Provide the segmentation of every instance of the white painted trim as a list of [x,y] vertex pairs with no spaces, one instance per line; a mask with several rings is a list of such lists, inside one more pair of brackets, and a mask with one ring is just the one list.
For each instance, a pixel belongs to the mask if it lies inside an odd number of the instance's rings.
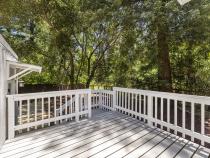
[[21,62],[7,61],[7,63],[8,63],[10,67],[22,69],[30,68],[32,71],[39,72],[40,73],[42,69],[42,67],[35,65],[23,63]]
[[66,95],[64,94],[72,95],[77,93],[88,94],[86,93],[91,93],[91,90],[87,89],[79,89],[77,90],[71,90],[57,91],[45,92],[33,93],[21,94],[11,95],[7,95],[7,97],[12,96],[14,96],[14,100],[16,101],[20,99],[23,99],[21,100],[30,98],[33,99],[43,97],[54,97],[59,95],[57,94],[62,95]]
[[4,45],[0,44],[0,130],[1,128],[0,137],[0,149],[1,147],[5,141],[6,137],[6,97],[5,97],[7,93],[7,86],[8,86],[6,81],[6,77],[7,73],[5,70],[6,68],[6,64],[5,60],[6,56],[6,51],[4,47]]
[[[210,106],[210,97],[200,96],[187,95],[171,93],[142,90],[123,88],[119,88],[115,87],[114,90],[120,93],[124,93],[137,94],[137,93],[148,97],[147,104],[148,113],[146,114],[141,114],[140,109],[138,113],[132,109],[126,108],[121,106],[121,104],[117,103],[116,107],[117,111],[119,111],[123,113],[127,113],[135,116],[139,116],[141,118],[146,119],[148,124],[157,126],[159,124],[161,128],[165,126],[166,127],[169,132],[171,128],[175,132],[173,133],[177,134],[177,132],[181,132],[183,136],[187,135],[191,136],[191,140],[194,141],[195,138],[201,140],[203,146],[205,142],[210,143],[210,137],[208,137],[205,133],[204,127],[205,119],[205,106]],[[185,123],[183,123],[182,127],[178,126],[177,121],[177,105],[178,101],[182,103],[182,106],[186,106],[185,102],[189,102],[191,105],[191,128],[190,130],[186,128]],[[167,110],[167,116],[167,120],[163,120],[163,102],[162,104],[163,99],[167,99],[167,103],[167,107],[171,107],[168,104],[170,104],[171,105],[169,100],[173,100],[174,102],[174,123],[171,123],[169,118],[168,117],[170,117],[170,112],[171,108]],[[199,104],[201,108],[201,133],[195,132],[195,126],[194,128],[195,120],[195,104]],[[157,116],[157,105],[158,101],[157,97],[161,99],[161,110],[160,114],[162,114],[160,118],[160,120]],[[185,114],[182,114],[183,118],[182,122],[186,122]],[[153,117],[153,114],[155,110],[155,117]],[[155,100],[155,104],[153,104],[153,99]],[[120,101],[123,98],[119,98]],[[186,107],[184,108],[184,112]]]
[[29,71],[23,74],[18,76],[18,79],[20,79],[25,76],[33,72],[34,71]]
[[[75,90],[63,91],[47,92],[41,93],[25,94],[9,95],[7,96],[8,100],[8,111],[9,115],[8,119],[9,129],[8,133],[9,137],[7,138],[11,139],[15,137],[15,131],[19,131],[20,133],[23,129],[27,129],[27,131],[30,131],[30,127],[35,127],[36,130],[39,125],[43,128],[45,124],[51,125],[50,122],[62,123],[63,120],[72,119],[74,116],[76,121],[79,121],[80,116],[85,115],[89,115],[90,118],[91,116],[91,90],[87,89],[83,89],[85,90]],[[49,117],[46,120],[43,116],[44,112],[43,110],[44,100],[47,99],[46,105],[47,103],[48,107],[48,114],[50,109],[50,105],[55,107],[57,97],[58,98],[59,98],[60,105],[60,109],[62,106],[62,98],[68,96],[72,96],[74,95],[75,97],[75,111],[74,111],[69,114],[67,112],[63,114],[61,109],[60,113],[56,114],[56,109],[54,111],[56,115],[55,115],[51,117],[47,116]],[[27,123],[23,123],[21,120],[18,125],[15,125],[15,118],[16,114],[15,107],[19,104],[20,108],[19,111],[19,116],[21,119],[22,115],[21,108],[23,102],[27,101],[27,107],[31,106],[35,109],[32,123],[30,120],[27,120]],[[79,100],[81,96],[88,96],[88,102],[83,103],[85,104],[85,105],[81,102]],[[38,105],[40,105],[39,108],[41,111],[40,115],[42,120],[38,120]],[[50,99],[48,98],[54,98],[54,105],[51,105]],[[27,119],[31,119],[29,117],[29,113],[27,110]],[[28,103],[31,99],[33,103]],[[26,110],[30,109],[32,108],[26,108],[28,109]],[[85,109],[82,107],[85,106]],[[66,101],[67,103],[67,98]]]
[[[53,118],[46,119],[38,121],[25,124],[21,125],[18,125],[14,127],[14,130],[20,130],[22,129],[31,127],[40,125],[50,123],[48,122],[53,122],[66,119],[71,117],[75,117],[76,115],[76,113],[72,113],[74,114],[71,114],[60,116]],[[87,111],[83,111],[78,113],[80,115],[86,114],[89,112]]]
[[29,71],[30,71],[30,68],[26,68],[28,69],[25,69],[21,71],[16,74],[15,74],[7,79],[8,81],[11,80],[12,80],[18,77],[19,76],[20,76]]
[[204,96],[190,95],[184,94],[172,93],[156,91],[145,90],[137,89],[122,88],[118,87],[114,87],[113,90],[123,91],[127,92],[138,93],[143,93],[145,95],[150,95],[158,97],[168,98],[172,98],[178,100],[182,100],[189,101],[189,99],[195,101],[195,103],[199,102],[203,102],[208,105],[210,102],[210,97]]
[[6,41],[2,35],[0,33],[0,43],[9,51],[6,53],[10,53],[15,59],[18,59],[18,56],[17,55]]

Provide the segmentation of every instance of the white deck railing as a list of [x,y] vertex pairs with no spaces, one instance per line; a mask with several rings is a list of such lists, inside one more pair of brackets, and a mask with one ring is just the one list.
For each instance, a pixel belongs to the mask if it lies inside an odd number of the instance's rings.
[[[91,90],[86,89],[82,90],[61,91],[42,93],[21,94],[17,95],[7,95],[8,101],[8,139],[14,138],[16,131],[22,132],[22,130],[30,131],[31,130],[36,129],[40,127],[49,126],[53,125],[57,123],[61,123],[64,121],[70,121],[73,119],[79,121],[80,116],[86,115],[91,118]],[[60,112],[58,113],[58,109]]]
[[91,97],[92,95],[91,100],[91,104],[92,108],[96,108],[99,107],[101,100],[100,102],[101,96],[100,98],[101,90],[92,90],[91,93],[92,93]]
[[92,90],[92,107],[97,107],[107,110],[112,110],[110,111],[114,110],[114,106],[113,106],[114,104],[113,103],[115,102],[115,98],[114,91],[108,90]]
[[205,120],[210,119],[210,109],[209,111],[210,103],[210,97],[199,96],[178,94],[161,92],[142,90],[122,88],[114,88],[114,95],[116,95],[116,101],[114,104],[114,109],[123,113],[128,114],[134,117],[138,117],[138,118],[152,126],[156,126],[174,133],[175,134],[181,134],[183,138],[189,136],[193,142],[196,139],[200,141],[203,146],[206,143],[210,143],[210,138],[205,131]]
[[57,123],[74,119],[78,122],[80,115],[87,115],[91,116],[91,107],[96,108],[98,107],[107,110],[118,111],[139,119],[152,126],[158,127],[174,133],[180,135],[185,138],[190,138],[192,141],[199,140],[201,144],[210,143],[210,137],[208,136],[210,131],[206,130],[205,122],[210,120],[210,97],[199,96],[179,94],[143,90],[122,88],[113,88],[113,91],[107,90],[82,90],[64,91],[44,93],[13,95],[8,96],[8,107],[9,135],[9,139],[14,137],[16,131],[20,132],[24,129],[29,131],[38,127],[50,126]]

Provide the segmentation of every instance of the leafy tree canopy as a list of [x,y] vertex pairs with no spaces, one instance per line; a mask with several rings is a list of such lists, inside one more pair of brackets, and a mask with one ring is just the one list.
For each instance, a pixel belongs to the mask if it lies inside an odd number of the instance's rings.
[[203,94],[209,94],[208,90],[210,75],[210,34],[210,2],[207,0],[193,0],[181,7],[176,0],[152,0],[148,1],[138,0],[133,1],[127,0],[48,0],[4,0],[0,2],[0,29],[3,34],[23,61],[43,66],[43,73],[39,75],[33,74],[24,79],[28,83],[45,83],[66,84],[75,89],[77,85],[82,84],[88,87],[92,84],[98,84],[142,88],[166,91],[184,91],[188,93]]

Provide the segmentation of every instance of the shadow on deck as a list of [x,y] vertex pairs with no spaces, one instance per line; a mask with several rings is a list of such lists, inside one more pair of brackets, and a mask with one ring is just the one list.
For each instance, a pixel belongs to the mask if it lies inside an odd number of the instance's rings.
[[205,148],[187,140],[157,128],[153,128],[148,126],[142,122],[131,117],[117,112],[113,112],[103,111],[99,109],[95,109],[93,112],[93,116],[91,119],[73,123],[68,123],[51,127],[21,135],[12,140],[7,141],[0,152],[0,157],[16,157],[14,158],[23,157],[44,157],[48,158],[55,157],[75,157],[82,158],[91,157],[100,158],[107,157],[111,158],[128,157],[132,158],[139,157],[151,158],[154,157],[162,157],[166,158],[177,157],[181,157],[185,158],[192,157],[209,157],[209,149]]

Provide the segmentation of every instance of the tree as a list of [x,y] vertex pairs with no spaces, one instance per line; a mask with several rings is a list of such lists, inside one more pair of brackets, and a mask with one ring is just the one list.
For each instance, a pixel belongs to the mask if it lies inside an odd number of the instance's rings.
[[[57,0],[53,1],[49,0],[31,1],[17,1],[8,0],[0,3],[4,7],[0,12],[1,20],[1,27],[5,36],[10,42],[15,50],[24,61],[31,63],[42,65],[45,71],[40,75],[33,75],[25,79],[28,83],[46,83],[65,84],[70,85],[72,89],[81,84],[88,88],[91,83],[100,84],[130,87],[166,91],[176,90],[177,92],[184,91],[188,93],[207,93],[201,90],[209,85],[208,80],[209,74],[206,68],[209,63],[210,41],[209,25],[210,5],[208,0],[194,0],[181,7],[176,0],[166,0],[146,1],[138,0],[134,1],[122,0],[101,0],[97,1],[91,0]],[[10,30],[15,30],[16,34]]]

